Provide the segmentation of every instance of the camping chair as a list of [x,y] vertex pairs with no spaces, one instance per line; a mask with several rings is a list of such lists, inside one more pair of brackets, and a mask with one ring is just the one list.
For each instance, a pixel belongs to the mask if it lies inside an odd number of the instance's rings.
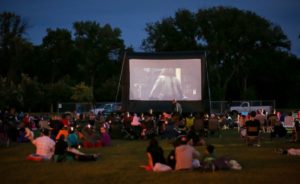
[[260,145],[260,138],[259,131],[259,127],[255,126],[248,126],[246,127],[247,133],[245,138],[246,140],[246,144],[249,145],[254,145],[252,144],[257,143],[257,145]]
[[214,118],[212,118],[208,120],[208,129],[209,135],[212,135],[216,134],[219,138],[220,134],[219,125],[218,119]]
[[287,132],[287,137],[290,137],[292,135],[295,124],[294,120],[295,121],[293,116],[289,115],[287,115],[284,119],[283,125]]
[[207,136],[207,132],[204,125],[204,120],[202,118],[196,117],[194,120],[193,125],[195,132],[199,134],[200,137]]

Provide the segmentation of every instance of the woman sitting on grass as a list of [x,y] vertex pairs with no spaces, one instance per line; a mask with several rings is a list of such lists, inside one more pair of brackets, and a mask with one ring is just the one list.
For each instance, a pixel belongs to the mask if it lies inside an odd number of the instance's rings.
[[112,145],[111,144],[111,140],[110,136],[107,132],[105,127],[101,127],[100,129],[101,137],[101,145],[105,147],[108,146]]
[[172,170],[167,164],[166,166],[166,161],[164,157],[164,153],[162,148],[159,146],[158,141],[154,138],[152,138],[149,143],[149,145],[147,148],[147,149],[148,165],[146,166],[141,166],[146,169],[146,170],[159,172]]

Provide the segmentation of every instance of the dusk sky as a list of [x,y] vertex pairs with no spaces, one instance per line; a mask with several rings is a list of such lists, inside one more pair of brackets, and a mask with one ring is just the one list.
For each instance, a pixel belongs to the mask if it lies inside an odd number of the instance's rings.
[[198,9],[209,8],[215,6],[227,6],[239,8],[239,9],[252,11],[273,23],[279,25],[292,43],[291,53],[300,57],[300,0],[268,0],[264,1],[258,0],[147,0],[111,0],[107,1],[103,0],[28,0],[0,0],[0,12],[9,11],[21,16],[27,22],[29,26],[27,30],[26,38],[34,44],[40,44],[43,38],[46,34],[46,29],[66,28],[73,32],[72,24],[76,21],[84,21],[89,20],[98,22],[100,25],[109,24],[114,28],[120,28],[122,32],[122,38],[125,42],[126,46],[131,46],[137,51],[141,51],[140,46],[142,41],[147,36],[144,30],[147,23],[155,22],[167,17],[174,17],[175,12],[179,9],[187,9],[195,13]]

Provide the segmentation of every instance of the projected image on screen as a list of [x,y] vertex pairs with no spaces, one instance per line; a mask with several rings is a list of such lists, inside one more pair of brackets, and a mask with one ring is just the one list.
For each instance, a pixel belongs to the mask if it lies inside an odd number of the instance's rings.
[[201,59],[187,59],[163,60],[129,59],[130,75],[130,100],[137,100],[158,101],[173,100],[173,99],[189,101],[201,100]]

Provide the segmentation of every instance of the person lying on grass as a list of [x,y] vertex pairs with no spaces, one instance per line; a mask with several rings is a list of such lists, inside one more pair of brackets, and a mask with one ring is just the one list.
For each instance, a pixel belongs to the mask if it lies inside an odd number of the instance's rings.
[[64,135],[61,135],[58,141],[56,142],[55,149],[54,161],[57,162],[61,162],[69,159],[73,160],[84,161],[96,161],[100,154],[87,154],[80,151],[77,149],[81,146],[76,144],[74,145],[68,146],[68,144],[65,140]]
[[275,151],[283,155],[299,156],[300,156],[300,148],[290,148],[288,149],[278,149],[278,152],[277,150]]
[[230,170],[228,169],[237,170],[241,170],[242,168],[242,167],[236,160],[230,159],[226,157],[222,156],[223,157],[216,157],[215,152],[215,148],[213,145],[209,144],[206,147],[206,148],[201,161],[201,165],[200,170],[206,171],[225,170]]

